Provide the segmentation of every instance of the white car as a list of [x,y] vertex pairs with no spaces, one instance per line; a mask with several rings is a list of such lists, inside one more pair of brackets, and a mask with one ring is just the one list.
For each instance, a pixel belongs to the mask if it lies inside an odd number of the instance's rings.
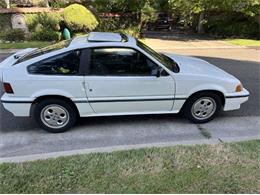
[[178,113],[182,111],[189,120],[196,123],[202,123],[207,122],[214,118],[221,109],[225,111],[239,109],[241,104],[247,101],[249,97],[249,93],[235,77],[201,59],[171,54],[159,54],[135,38],[123,34],[92,32],[87,35],[68,40],[40,49],[26,49],[9,57],[0,64],[0,72],[5,92],[1,99],[3,106],[15,116],[24,117],[33,116],[42,128],[50,132],[58,133],[66,131],[74,125],[78,117],[149,114]]

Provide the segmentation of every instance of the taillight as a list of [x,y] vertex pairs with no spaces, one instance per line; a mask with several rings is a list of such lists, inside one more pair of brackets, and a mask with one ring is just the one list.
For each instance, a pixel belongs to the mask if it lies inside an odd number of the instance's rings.
[[9,94],[13,94],[14,93],[12,87],[9,83],[3,83],[4,88],[5,92]]

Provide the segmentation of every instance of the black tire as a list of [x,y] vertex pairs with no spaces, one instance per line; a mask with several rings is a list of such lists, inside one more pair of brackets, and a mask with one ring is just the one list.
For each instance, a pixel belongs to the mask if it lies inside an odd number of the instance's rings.
[[[52,133],[61,133],[66,131],[72,127],[73,127],[77,119],[77,115],[75,109],[71,104],[64,100],[51,98],[52,99],[46,99],[34,105],[33,114],[34,118],[40,127],[45,130]],[[55,108],[64,110],[67,119],[62,126],[58,126],[54,128],[49,125],[48,127],[48,121],[47,123],[44,116],[43,116],[45,112],[43,111],[45,110],[53,108],[54,107]],[[59,121],[58,117],[60,117],[58,113],[52,113],[54,114],[50,117],[55,117],[57,118],[51,119],[53,118],[49,119],[55,121],[55,120]],[[53,116],[53,115],[57,114],[57,116]]]
[[[205,93],[200,93],[195,95],[188,99],[184,106],[183,112],[185,117],[189,120],[194,123],[200,124],[201,123],[205,123],[210,121],[216,117],[220,111],[222,106],[221,99],[219,95],[211,92],[203,92]],[[208,100],[213,102],[213,106],[215,106],[215,109],[213,109],[211,113],[205,118],[204,119],[202,114],[201,118],[199,118],[194,111],[195,111],[194,106],[195,108],[195,102],[197,106],[199,104],[204,100],[202,99],[208,99]],[[200,105],[203,107],[203,104]],[[201,108],[204,109],[206,108]],[[200,112],[199,110],[198,112]],[[205,112],[207,112],[206,110]],[[214,104],[215,102],[215,105]]]

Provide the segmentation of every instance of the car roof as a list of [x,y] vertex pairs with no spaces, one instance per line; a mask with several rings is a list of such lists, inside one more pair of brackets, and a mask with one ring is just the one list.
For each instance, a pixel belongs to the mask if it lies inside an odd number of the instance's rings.
[[70,47],[88,47],[92,45],[103,45],[105,46],[109,44],[113,44],[113,43],[117,45],[119,44],[128,45],[136,45],[136,41],[134,37],[127,35],[119,33],[101,32],[92,32],[86,35],[76,37],[73,39],[72,40],[69,46]]
[[123,41],[123,38],[121,34],[117,33],[112,33],[96,32],[91,32],[90,34],[89,32],[88,38],[87,38],[89,42],[119,42]]

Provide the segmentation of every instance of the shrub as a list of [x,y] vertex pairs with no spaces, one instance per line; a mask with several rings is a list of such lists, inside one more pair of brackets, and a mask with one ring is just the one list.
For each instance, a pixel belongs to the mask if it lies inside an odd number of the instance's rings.
[[45,30],[39,30],[37,31],[32,33],[31,36],[31,40],[46,41],[57,41],[61,40],[61,34],[62,33],[53,31]]
[[67,3],[68,4],[66,0],[51,0],[53,1],[49,1],[49,6],[55,8],[62,8],[66,7]]
[[7,6],[5,2],[6,1],[0,1],[0,8],[6,8]]
[[4,40],[9,41],[21,41],[25,40],[25,32],[23,30],[19,29],[12,29],[5,33],[5,35],[2,35]]
[[32,32],[30,38],[31,40],[48,41],[56,41],[61,39],[61,33],[57,32],[60,28],[60,24],[63,19],[60,13],[42,13],[40,14],[26,14],[25,16],[25,20],[30,32]]
[[94,30],[97,27],[98,23],[97,19],[96,18],[88,9],[81,5],[77,4],[72,4],[64,9],[64,20],[69,29],[76,32],[82,31],[86,32]]
[[121,29],[114,31],[117,32],[127,34],[137,38],[140,38],[140,34],[139,27],[137,26],[133,26],[125,29]]
[[39,14],[25,14],[25,20],[28,27],[30,31],[35,31],[36,26],[39,24],[41,24],[46,29],[51,29],[56,31],[60,29],[60,23],[63,19],[60,13],[43,13]]
[[236,17],[232,16],[226,17],[215,18],[214,20],[209,20],[209,21],[206,25],[206,32],[224,37],[238,37],[251,38],[255,38],[259,37],[259,25],[253,20],[249,18],[244,17],[240,17],[236,16]]
[[11,28],[11,15],[7,14],[0,14],[0,25],[1,29],[0,31],[4,31],[12,29]]

